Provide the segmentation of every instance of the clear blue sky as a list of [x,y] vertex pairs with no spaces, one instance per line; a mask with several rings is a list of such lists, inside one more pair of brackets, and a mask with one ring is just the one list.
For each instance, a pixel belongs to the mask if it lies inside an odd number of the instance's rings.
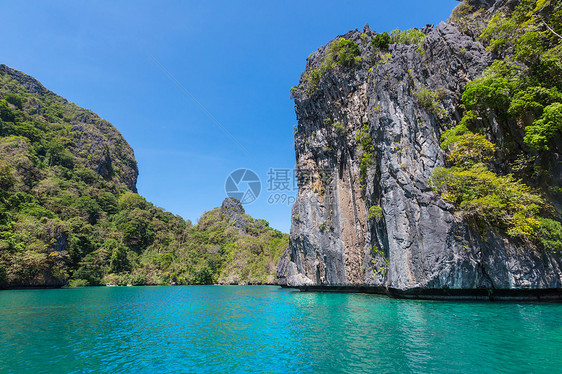
[[[3,38],[0,50],[0,62],[37,78],[49,89],[81,106],[92,110],[113,123],[134,149],[140,172],[138,183],[138,192],[155,204],[195,222],[203,212],[219,205],[225,197],[224,183],[230,172],[239,168],[249,168],[258,173],[263,183],[261,196],[253,203],[245,206],[247,212],[256,218],[265,218],[275,228],[289,232],[291,204],[269,204],[268,199],[274,191],[268,191],[267,172],[270,168],[289,169],[294,168],[293,130],[296,120],[289,91],[298,81],[308,55],[337,36],[356,28],[361,30],[366,22],[378,32],[436,24],[448,18],[452,9],[459,3],[455,0],[275,1],[98,1],[6,1],[1,4],[0,31]],[[248,150],[249,156],[168,76],[164,73],[150,56],[154,57],[186,89]]]

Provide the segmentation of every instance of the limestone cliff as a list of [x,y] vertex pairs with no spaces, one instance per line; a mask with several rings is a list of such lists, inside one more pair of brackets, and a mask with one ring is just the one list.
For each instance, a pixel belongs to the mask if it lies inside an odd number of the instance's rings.
[[[459,122],[463,115],[461,96],[467,83],[481,75],[495,58],[474,36],[496,9],[514,2],[498,1],[472,1],[473,28],[468,30],[452,20],[420,29],[423,36],[418,43],[390,43],[385,51],[375,51],[371,41],[378,35],[367,26],[361,31],[351,31],[322,47],[309,57],[299,85],[292,90],[298,122],[295,138],[296,157],[299,174],[299,194],[293,208],[290,244],[279,264],[278,277],[280,284],[299,287],[322,286],[370,287],[408,292],[412,290],[560,288],[562,279],[560,254],[544,252],[489,227],[483,233],[467,221],[461,212],[432,189],[431,181],[435,168],[446,164],[446,158],[439,139],[446,128]],[[353,61],[339,63],[333,49],[341,37],[359,46]],[[504,131],[493,118],[483,120],[488,137],[496,141]],[[440,99],[427,104],[420,95],[429,91]],[[373,141],[370,150],[361,145],[362,136]]]

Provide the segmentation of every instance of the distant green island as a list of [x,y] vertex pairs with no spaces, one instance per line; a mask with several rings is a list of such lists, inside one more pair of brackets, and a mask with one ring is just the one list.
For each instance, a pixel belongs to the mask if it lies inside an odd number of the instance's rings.
[[221,206],[204,213],[196,225],[149,202],[137,193],[136,186],[138,171],[132,148],[112,125],[89,110],[83,109],[48,90],[32,77],[0,64],[0,288],[114,285],[223,284],[274,284],[277,261],[288,244],[288,235],[269,227],[268,221],[250,218],[237,200],[227,198]]

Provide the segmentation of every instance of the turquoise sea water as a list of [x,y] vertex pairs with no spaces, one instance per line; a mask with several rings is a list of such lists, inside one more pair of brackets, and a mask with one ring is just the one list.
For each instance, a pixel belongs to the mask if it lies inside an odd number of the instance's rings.
[[374,295],[302,293],[268,286],[181,286],[175,287],[108,287],[49,290],[0,291],[0,373],[79,373],[83,372],[180,373],[231,373],[236,372],[305,373],[349,372],[358,373],[391,372],[461,372],[472,373],[493,372],[550,373],[562,371],[562,304],[445,302],[396,300]]

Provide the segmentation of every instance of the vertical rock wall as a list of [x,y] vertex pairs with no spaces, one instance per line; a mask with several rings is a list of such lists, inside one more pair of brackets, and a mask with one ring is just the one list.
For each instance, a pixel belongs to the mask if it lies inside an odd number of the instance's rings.
[[[291,286],[368,286],[398,289],[467,289],[558,288],[562,279],[560,256],[541,253],[493,232],[482,235],[474,230],[453,207],[431,189],[430,182],[434,168],[444,165],[444,156],[439,137],[446,125],[460,121],[459,107],[461,95],[467,82],[479,76],[493,59],[477,40],[462,33],[452,24],[442,23],[436,27],[429,26],[421,30],[427,35],[423,46],[392,44],[382,58],[374,56],[368,42],[375,34],[366,26],[363,32],[352,31],[341,37],[355,41],[361,50],[361,60],[352,68],[336,66],[321,77],[316,90],[307,89],[306,77],[324,61],[330,43],[310,56],[298,90],[294,92],[298,129],[295,136],[297,167],[300,173],[298,198],[293,208],[290,244],[278,267],[279,284]],[[357,138],[366,123],[374,145],[373,156],[362,176],[361,161],[365,154]],[[416,93],[424,89],[439,92],[442,97],[438,107],[431,109],[423,107],[416,98]],[[382,216],[369,215],[369,207],[382,207]],[[493,1],[476,5],[490,8]]]

